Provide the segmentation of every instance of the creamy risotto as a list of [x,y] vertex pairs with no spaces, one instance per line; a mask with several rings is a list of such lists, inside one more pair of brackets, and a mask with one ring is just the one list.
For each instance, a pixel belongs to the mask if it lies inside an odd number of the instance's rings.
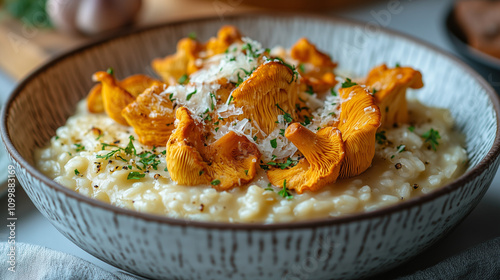
[[[245,37],[230,43],[217,53],[208,41],[195,59],[196,70],[179,77],[169,73],[159,73],[167,84],[153,84],[156,106],[145,118],[157,123],[160,116],[165,115],[161,129],[155,126],[141,127],[125,116],[126,122],[120,124],[105,101],[102,112],[89,106],[89,100],[80,101],[74,116],[70,117],[65,125],[59,128],[47,147],[37,150],[35,156],[38,168],[58,183],[82,194],[124,208],[176,218],[207,221],[272,223],[334,217],[379,209],[433,191],[463,173],[467,164],[467,155],[463,146],[463,137],[453,129],[453,119],[446,109],[430,108],[417,101],[418,92],[414,92],[406,103],[406,89],[411,85],[396,87],[396,91],[405,101],[382,98],[394,83],[405,78],[406,73],[393,75],[390,82],[381,78],[370,84],[370,80],[387,70],[374,69],[366,78],[350,79],[340,74],[333,62],[327,66],[293,54],[298,44],[290,50],[279,48],[264,50],[259,43]],[[249,106],[238,106],[241,91],[259,79],[258,72],[268,64],[289,68],[293,80],[284,86],[288,91],[285,99],[294,98],[295,108],[290,108],[277,101],[277,115],[268,124],[245,115]],[[244,143],[254,148],[257,160],[246,160],[240,178],[232,182],[215,169],[221,150],[215,155],[202,152],[223,140],[230,132],[242,138],[235,147],[221,147],[237,149]],[[180,132],[184,122],[175,111],[182,107],[187,109],[190,123],[207,130],[201,148],[193,144],[188,148],[202,159],[201,163],[188,159],[174,159],[173,140]],[[316,137],[322,137],[326,128],[334,131],[327,137],[339,137],[341,145],[332,145],[325,149],[335,149],[331,156],[321,152],[322,145],[310,143],[310,153],[293,136],[292,123]],[[370,121],[376,121],[371,133],[365,127],[369,121],[355,122],[349,129],[344,128],[357,113],[345,104],[355,99],[354,87],[372,102],[361,108],[363,117],[370,114]],[[187,169],[199,165],[194,174],[175,174],[183,163],[178,160],[186,160]],[[176,179],[181,175],[185,178],[204,177],[205,182]],[[287,174],[285,180],[273,179],[271,172]],[[330,58],[317,50],[309,48],[313,55]],[[225,166],[226,173],[239,171],[231,166]],[[349,130],[367,132],[362,138]],[[235,166],[250,156],[243,153]],[[103,96],[106,100],[105,82],[101,80]],[[394,71],[410,70],[397,65]],[[328,144],[331,138],[318,138]],[[329,73],[336,73],[333,79],[328,79]],[[190,135],[195,134],[197,129],[189,129]],[[316,173],[308,172],[314,168]]]

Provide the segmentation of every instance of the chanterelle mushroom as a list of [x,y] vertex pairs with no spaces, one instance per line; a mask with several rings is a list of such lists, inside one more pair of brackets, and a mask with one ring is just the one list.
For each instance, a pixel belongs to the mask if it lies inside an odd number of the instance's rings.
[[113,75],[103,71],[101,71],[94,74],[93,76],[93,80],[101,82],[102,86],[102,95],[103,105],[104,109],[110,118],[123,125],[129,125],[125,119],[121,114],[121,112],[126,106],[134,101],[135,97],[130,93],[118,85],[116,80]]
[[423,87],[422,76],[420,72],[409,67],[397,67],[390,69],[384,64],[371,70],[366,79],[366,85],[372,88],[375,92],[374,96],[376,104],[380,107],[382,114],[382,122],[383,126],[390,127],[398,123],[404,123],[408,122],[408,113],[406,97],[406,90],[409,88],[418,89]]
[[323,53],[317,49],[315,45],[311,43],[305,38],[300,38],[291,49],[290,52],[291,57],[303,64],[303,67],[299,67],[298,69],[301,76],[301,82],[308,86],[312,87],[312,90],[317,93],[322,93],[335,86],[336,80],[333,71],[336,65],[327,54]]
[[300,194],[307,190],[316,191],[328,184],[334,183],[339,175],[341,164],[344,158],[345,150],[340,131],[336,128],[328,127],[321,129],[315,133],[298,123],[293,123],[285,130],[285,135],[299,150],[305,157],[299,161],[297,165],[289,169],[284,170],[277,168],[267,172],[268,179],[274,185],[281,186],[286,178],[286,184],[289,189],[293,189]]
[[[164,85],[161,81],[157,80],[145,75],[141,74],[136,74],[128,77],[120,81],[116,81],[118,86],[124,89],[132,95],[136,97],[140,94],[146,89],[154,85]],[[102,84],[99,83],[92,88],[89,93],[87,99],[87,105],[89,112],[94,113],[101,113],[105,111],[104,108],[102,94]]]
[[358,175],[368,169],[372,162],[375,152],[375,138],[376,132],[380,124],[381,117],[379,108],[375,104],[373,96],[366,91],[363,87],[357,85],[352,87],[339,89],[339,94],[343,100],[341,104],[341,110],[339,118],[338,128],[341,132],[345,147],[346,155],[341,167],[340,178],[347,178]]
[[257,147],[244,136],[240,136],[233,132],[230,132],[215,142],[205,147],[205,141],[202,125],[195,122],[187,108],[181,106],[176,112],[177,123],[175,132],[171,136],[167,143],[166,161],[168,169],[172,179],[179,184],[191,186],[201,184],[211,184],[213,188],[220,190],[227,190],[235,186],[245,184],[249,182],[254,178],[258,161],[261,155]]
[[275,129],[278,115],[289,114],[290,118],[295,118],[295,104],[298,97],[298,90],[296,78],[296,74],[291,69],[280,62],[272,61],[261,65],[240,85],[232,92],[233,102],[235,106],[243,108],[243,115],[238,116],[241,118],[248,118],[256,122],[260,128],[264,133],[268,134]]
[[157,58],[153,60],[151,64],[153,68],[164,81],[173,84],[177,82],[179,78],[185,75],[189,75],[195,72],[199,69],[195,62],[199,55],[199,52],[203,49],[203,45],[196,41],[190,38],[184,38],[179,41],[177,45],[177,52],[164,58]]
[[233,26],[223,26],[218,32],[217,38],[211,38],[205,45],[191,38],[185,38],[180,40],[177,45],[177,52],[164,58],[157,58],[152,61],[152,68],[161,76],[163,80],[171,84],[178,80],[182,75],[189,75],[200,69],[203,65],[196,60],[206,58],[222,53],[233,43],[241,41],[241,35],[237,28]]
[[241,42],[242,37],[239,30],[235,26],[226,25],[222,27],[218,30],[217,37],[212,37],[206,44],[206,57],[210,57],[214,55],[224,53],[232,43]]
[[126,120],[134,129],[138,136],[141,143],[146,145],[155,146],[162,146],[166,144],[174,127],[175,116],[172,101],[168,98],[161,95],[163,88],[158,86],[153,86],[138,96],[136,100],[125,107],[122,112],[122,115]]

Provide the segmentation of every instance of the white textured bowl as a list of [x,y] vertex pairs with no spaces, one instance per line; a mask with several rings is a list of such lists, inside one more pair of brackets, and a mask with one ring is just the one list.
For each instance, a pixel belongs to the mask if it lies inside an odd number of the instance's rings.
[[[359,278],[387,270],[414,256],[438,240],[463,219],[477,204],[490,184],[499,164],[499,101],[493,90],[477,74],[455,59],[435,49],[408,37],[385,31],[368,32],[364,25],[341,20],[292,15],[244,15],[227,18],[223,22],[218,18],[177,23],[143,30],[88,46],[62,56],[50,62],[25,79],[14,92],[3,111],[2,136],[17,171],[18,178],[35,205],[56,228],[76,244],[96,257],[125,270],[151,278],[180,279],[323,279]],[[455,181],[432,193],[388,208],[341,218],[269,225],[192,222],[145,214],[122,209],[85,197],[56,183],[34,168],[33,150],[37,147],[43,146],[74,111],[78,101],[85,97],[92,84],[90,77],[93,72],[113,66],[125,75],[143,72],[150,73],[149,64],[153,58],[174,52],[178,40],[193,30],[203,41],[214,34],[222,24],[235,24],[245,34],[268,46],[281,45],[288,47],[300,37],[305,36],[332,55],[343,69],[348,69],[356,76],[365,75],[371,67],[381,63],[410,65],[422,71],[426,86],[417,95],[424,104],[449,108],[456,122],[456,128],[465,134],[470,164],[466,173]]]

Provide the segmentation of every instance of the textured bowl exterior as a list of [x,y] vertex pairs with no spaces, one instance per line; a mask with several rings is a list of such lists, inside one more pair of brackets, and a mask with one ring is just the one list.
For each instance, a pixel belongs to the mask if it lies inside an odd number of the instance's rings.
[[[490,87],[476,74],[458,62],[436,50],[400,35],[345,21],[292,15],[248,15],[226,18],[223,23],[219,18],[180,23],[151,28],[89,46],[58,58],[34,73],[20,84],[3,111],[2,136],[17,172],[18,179],[37,208],[58,230],[80,247],[100,259],[120,268],[146,277],[168,279],[348,279],[364,277],[390,269],[422,251],[450,231],[475,207],[490,185],[499,163],[498,98]],[[426,86],[417,96],[424,104],[449,108],[456,121],[456,128],[465,133],[470,163],[467,173],[436,192],[385,209],[341,218],[272,225],[228,224],[183,221],[125,210],[80,195],[55,183],[33,167],[33,149],[46,144],[55,131],[74,112],[77,102],[84,98],[92,84],[90,77],[93,72],[112,67],[123,76],[143,72],[152,74],[148,64],[153,58],[174,52],[177,40],[194,30],[202,41],[214,34],[222,24],[235,24],[246,35],[262,42],[266,46],[282,45],[289,48],[299,37],[305,36],[332,55],[342,68],[347,69],[356,76],[361,76],[378,63],[411,65],[423,72]]]

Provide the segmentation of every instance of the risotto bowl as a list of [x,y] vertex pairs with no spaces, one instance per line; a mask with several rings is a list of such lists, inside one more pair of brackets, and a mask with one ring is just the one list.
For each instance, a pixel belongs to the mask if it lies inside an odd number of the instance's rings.
[[[20,83],[2,111],[2,137],[16,170],[17,178],[39,211],[64,235],[81,248],[105,262],[132,273],[153,279],[349,279],[366,277],[392,268],[423,251],[445,235],[469,214],[483,196],[495,175],[499,162],[499,100],[495,92],[478,74],[456,59],[428,45],[395,32],[371,28],[345,20],[298,15],[250,15],[203,19],[169,24],[136,31],[92,44],[63,55],[44,65]],[[84,98],[92,86],[91,74],[112,65],[125,76],[137,73],[151,73],[149,66],[152,59],[174,52],[179,39],[194,31],[202,42],[213,35],[223,23],[235,25],[246,35],[268,46],[282,45],[289,48],[298,38],[307,37],[355,76],[363,76],[374,66],[382,63],[410,65],[423,73],[425,86],[415,97],[423,104],[448,109],[455,121],[455,129],[465,135],[465,146],[469,159],[467,169],[463,175],[435,191],[382,209],[335,218],[326,218],[290,223],[262,224],[241,224],[189,221],[142,213],[116,207],[84,196],[60,185],[35,168],[34,150],[47,144],[56,131],[75,111],[78,102]]]

